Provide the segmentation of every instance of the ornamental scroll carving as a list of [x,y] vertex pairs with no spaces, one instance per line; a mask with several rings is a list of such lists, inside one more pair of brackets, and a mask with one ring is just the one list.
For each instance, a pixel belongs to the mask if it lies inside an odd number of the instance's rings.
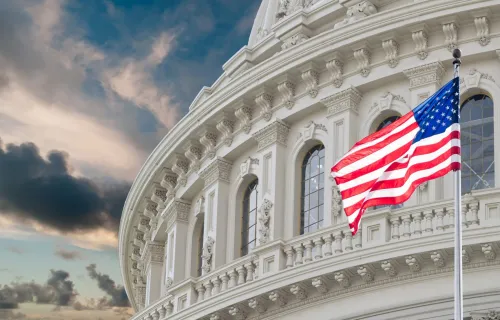
[[338,186],[334,185],[333,187],[332,185],[332,198],[331,209],[333,216],[337,217],[341,214],[342,206],[342,200]]
[[202,258],[202,270],[205,275],[211,271],[212,258],[213,254],[213,250],[215,242],[215,240],[209,236],[206,240],[203,247]]
[[259,240],[260,244],[264,244],[268,242],[269,241],[270,231],[270,211],[273,205],[273,204],[270,200],[266,199],[264,199],[264,201],[259,210],[260,211],[260,215],[258,219],[260,223],[260,228],[259,230],[260,236]]

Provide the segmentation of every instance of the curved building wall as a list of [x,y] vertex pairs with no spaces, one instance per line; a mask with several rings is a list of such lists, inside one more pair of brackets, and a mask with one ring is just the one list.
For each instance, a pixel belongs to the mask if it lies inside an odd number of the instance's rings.
[[468,194],[463,197],[465,316],[480,319],[489,311],[500,312],[499,285],[493,280],[500,272],[500,192],[494,184],[500,179],[498,136],[500,132],[500,78],[500,45],[499,2],[494,0],[337,0],[307,1],[295,8],[290,1],[284,11],[280,1],[264,0],[259,9],[249,43],[224,65],[223,75],[209,88],[203,88],[192,104],[189,112],[167,135],[149,157],[136,178],[126,202],[120,228],[120,261],[126,290],[137,313],[132,319],[297,319],[312,316],[322,319],[451,319],[453,315],[453,208],[451,175],[423,184],[403,206],[374,208],[366,213],[356,238],[349,232],[337,189],[329,174],[330,167],[357,141],[416,106],[452,78],[451,49],[459,47],[463,53],[461,76],[461,102],[468,100],[468,118],[463,120],[464,170]]

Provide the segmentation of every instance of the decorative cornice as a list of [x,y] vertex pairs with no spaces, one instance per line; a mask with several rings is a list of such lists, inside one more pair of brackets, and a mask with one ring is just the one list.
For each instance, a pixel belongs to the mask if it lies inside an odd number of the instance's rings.
[[259,151],[267,147],[276,143],[286,146],[289,130],[289,126],[283,121],[279,119],[275,119],[277,120],[262,129],[253,134],[253,138],[258,141],[258,151]]
[[441,85],[442,76],[444,75],[445,69],[444,65],[439,61],[419,66],[404,70],[403,72],[410,81],[410,90],[415,88],[432,84]]
[[357,115],[360,101],[361,101],[362,97],[361,93],[354,87],[351,87],[347,89],[333,95],[325,98],[321,100],[321,103],[327,107],[327,116],[332,116],[339,113],[343,112],[347,110],[353,110]]
[[175,195],[175,191],[177,186],[177,177],[175,173],[170,169],[167,169],[163,178],[161,182],[160,181],[161,186],[162,186],[167,189],[167,201],[171,200]]
[[172,171],[177,174],[177,187],[182,186],[182,187],[186,186],[187,182],[187,174],[189,170],[189,163],[185,157],[183,156],[185,155],[176,154],[173,163],[172,167]]
[[159,185],[160,184],[154,184],[152,190],[151,200],[157,204],[160,209],[165,207],[165,203],[167,199],[167,190]]
[[214,160],[204,169],[200,172],[200,176],[204,181],[206,188],[219,180],[228,183],[230,182],[230,175],[232,167],[232,163],[225,159],[220,157],[219,157]]

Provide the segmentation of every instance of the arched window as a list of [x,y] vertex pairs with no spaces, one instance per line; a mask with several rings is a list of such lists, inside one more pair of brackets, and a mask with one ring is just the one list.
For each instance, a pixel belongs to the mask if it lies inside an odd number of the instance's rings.
[[[401,117],[398,115],[394,115],[386,118],[382,121],[380,123],[377,128],[375,132],[379,131],[393,123],[399,119]],[[390,207],[394,209],[395,209],[403,207],[403,204],[399,204],[397,205],[391,205],[393,206],[388,205],[374,206],[373,209],[374,210],[386,207]]]
[[300,229],[300,234],[312,232],[322,227],[324,218],[324,168],[325,148],[321,143],[308,151],[303,161],[302,168],[302,175]]
[[248,185],[244,194],[243,203],[242,228],[241,249],[241,256],[244,256],[248,254],[250,250],[256,246],[257,234],[257,201],[258,193],[257,189],[258,185],[258,178]]
[[201,227],[198,231],[197,246],[197,275],[198,277],[202,275],[202,260],[203,248],[204,240],[203,236],[204,230],[204,221],[202,221],[201,226]]
[[400,118],[400,116],[390,116],[383,120],[378,126],[375,131],[376,132],[386,127],[394,122]]
[[462,192],[465,193],[480,189],[491,188],[495,186],[494,173],[494,131],[493,108],[493,102],[491,98],[483,94],[477,94],[465,100],[461,107],[461,139],[462,177]]

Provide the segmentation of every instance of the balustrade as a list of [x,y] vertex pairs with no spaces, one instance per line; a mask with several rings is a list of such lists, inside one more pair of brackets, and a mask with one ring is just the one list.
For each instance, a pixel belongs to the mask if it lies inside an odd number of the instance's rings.
[[[284,269],[299,268],[320,260],[331,259],[342,259],[343,255],[350,254],[376,246],[383,246],[394,242],[409,241],[425,237],[430,237],[453,232],[455,211],[453,200],[447,200],[419,206],[395,209],[386,208],[367,212],[357,234],[353,237],[346,224],[335,225],[285,241],[277,241],[267,244],[264,248],[258,247],[249,255],[238,259],[194,280],[190,284],[194,294],[186,306],[202,303],[224,293],[264,277],[272,276],[259,268],[259,259],[269,258],[268,252],[272,251],[276,262],[282,259],[283,263],[277,263],[275,273]],[[494,191],[485,191],[479,197],[463,196],[462,206],[463,222],[465,230],[485,224],[486,226],[498,224],[500,220],[494,215],[495,221],[488,221],[487,211],[489,207],[496,208],[500,206],[500,193]],[[174,291],[178,289],[173,288],[167,297],[146,308],[150,311],[135,319],[168,319],[168,315],[174,313]],[[363,236],[363,231],[368,233],[370,224],[383,224],[387,224],[387,228],[378,231],[387,233],[380,236],[381,241],[371,244],[368,235]],[[404,260],[408,268],[413,272],[420,272],[421,264],[418,255],[407,255]],[[444,267],[443,251],[431,251],[429,256],[437,267]],[[381,265],[386,274],[393,276],[397,274],[397,270],[390,261],[381,260]],[[495,259],[496,255],[491,244],[487,243],[481,245],[483,253],[487,259]],[[335,281],[344,287],[349,285],[349,277],[341,271],[334,274]],[[357,271],[364,280],[370,282],[374,273],[364,266],[360,266]],[[313,278],[312,284],[319,291],[326,291],[322,278]],[[290,292],[298,298],[304,297],[300,286],[291,287],[295,288]],[[274,290],[268,294],[271,301],[282,299]],[[262,307],[255,300],[251,305],[256,310]],[[470,260],[468,253],[464,251],[464,264]]]

